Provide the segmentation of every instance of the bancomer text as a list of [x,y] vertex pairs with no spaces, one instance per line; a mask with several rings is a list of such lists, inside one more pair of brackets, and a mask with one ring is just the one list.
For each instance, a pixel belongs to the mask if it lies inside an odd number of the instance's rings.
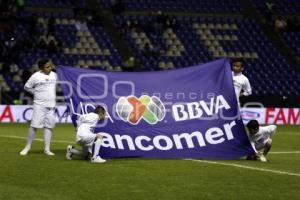
[[236,124],[234,120],[232,122],[224,124],[222,128],[216,127],[209,128],[204,134],[199,131],[195,131],[191,133],[187,133],[175,134],[169,136],[163,135],[158,135],[152,138],[145,135],[141,135],[134,138],[129,135],[122,135],[114,134],[116,135],[111,135],[107,133],[102,133],[104,137],[102,145],[104,147],[115,149],[124,150],[125,148],[131,150],[140,150],[144,151],[159,150],[166,151],[174,148],[179,149],[189,148],[189,149],[205,147],[208,144],[212,145],[216,145],[234,139],[232,129]]

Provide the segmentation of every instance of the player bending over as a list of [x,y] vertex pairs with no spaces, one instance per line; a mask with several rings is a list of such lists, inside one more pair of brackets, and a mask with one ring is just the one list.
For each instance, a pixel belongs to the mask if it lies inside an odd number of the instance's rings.
[[258,152],[254,155],[251,155],[247,157],[247,159],[252,160],[257,160],[257,159],[263,162],[267,161],[266,157],[265,157],[271,148],[272,144],[272,138],[276,131],[277,126],[273,125],[265,126],[264,127],[260,126],[259,125],[257,120],[251,120],[247,123],[247,127],[249,132],[249,139],[251,143],[251,144],[255,149]]
[[[99,156],[99,152],[101,145],[103,137],[100,133],[96,133],[98,134],[93,133],[93,130],[96,126],[99,120],[101,120],[105,119],[105,109],[101,106],[97,106],[94,111],[94,112],[86,114],[80,116],[77,122],[77,124],[76,143],[82,146],[82,151],[75,149],[72,145],[68,145],[67,148],[66,159],[71,160],[73,155],[79,155],[83,157],[84,159],[88,157],[88,155],[92,155],[91,162],[94,163],[102,163],[106,161]],[[92,154],[93,147],[94,145],[94,151]]]

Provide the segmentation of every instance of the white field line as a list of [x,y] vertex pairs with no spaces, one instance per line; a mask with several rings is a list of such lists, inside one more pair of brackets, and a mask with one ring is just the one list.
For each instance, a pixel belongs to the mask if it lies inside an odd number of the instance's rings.
[[[286,175],[300,177],[300,174],[283,171],[266,169],[242,165],[237,164],[220,162],[203,160],[187,159],[184,160],[188,160],[196,162],[211,164],[217,165],[230,166],[240,168],[253,170],[258,171],[268,172],[270,173]],[[28,138],[26,137],[15,136],[9,135],[0,135],[0,137],[7,138],[20,139],[25,140]],[[52,140],[52,142],[57,143],[65,143],[70,144],[68,143],[73,143],[72,141],[60,140]],[[272,152],[275,153],[300,153],[300,151],[288,151],[286,152]],[[37,141],[43,142],[43,139],[34,139]]]
[[[0,137],[7,138],[20,139],[25,140],[28,138],[26,137],[17,136],[9,135],[0,135]],[[76,142],[75,141],[59,140],[51,140],[52,143],[64,143],[68,144]],[[35,141],[38,141],[43,142],[43,139],[36,138]]]
[[300,154],[300,151],[279,151],[277,152],[269,152],[269,154]]
[[[269,154],[300,154],[300,151],[279,151],[277,152],[269,152]],[[19,139],[25,139],[26,141],[27,137],[16,136],[10,135],[0,135],[0,137],[8,138]],[[65,143],[69,144],[70,143],[74,143],[74,141],[58,140],[53,140],[50,142],[57,143]],[[43,139],[36,138],[35,140],[38,141],[43,142]]]
[[247,169],[251,170],[258,171],[266,172],[275,174],[286,175],[300,177],[300,174],[294,173],[283,171],[267,169],[255,167],[248,166],[236,164],[230,163],[219,162],[213,161],[201,160],[189,159],[185,159],[191,161],[203,163],[210,164],[226,166],[234,167],[238,168]]

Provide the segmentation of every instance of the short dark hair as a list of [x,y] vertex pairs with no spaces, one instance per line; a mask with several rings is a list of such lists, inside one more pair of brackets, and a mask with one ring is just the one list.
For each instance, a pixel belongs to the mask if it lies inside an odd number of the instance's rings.
[[253,129],[257,130],[259,128],[259,124],[257,120],[250,120],[247,124],[247,128],[249,129]]
[[37,64],[38,64],[39,69],[43,69],[46,63],[47,63],[51,60],[47,58],[42,58],[44,59],[40,59]]
[[243,58],[237,58],[233,60],[233,63],[238,62],[239,62],[243,65],[241,66],[244,67],[244,64],[245,62]]
[[94,111],[95,113],[100,114],[105,114],[106,111],[105,110],[103,106],[99,105],[97,105]]

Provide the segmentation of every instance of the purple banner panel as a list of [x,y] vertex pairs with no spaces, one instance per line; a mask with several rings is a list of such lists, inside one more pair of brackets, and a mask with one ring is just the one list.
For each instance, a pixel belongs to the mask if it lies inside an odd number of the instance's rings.
[[216,61],[196,66],[174,70],[154,72],[108,72],[99,70],[81,69],[72,67],[60,66],[57,71],[59,79],[62,83],[63,92],[72,115],[72,119],[75,126],[78,115],[92,111],[95,105],[103,105],[107,112],[106,120],[102,122],[95,128],[95,132],[101,132],[105,136],[101,149],[101,155],[105,158],[131,157],[166,158],[227,159],[235,159],[254,153],[246,134],[244,126],[240,118],[232,80],[232,75],[229,62],[225,58]]

